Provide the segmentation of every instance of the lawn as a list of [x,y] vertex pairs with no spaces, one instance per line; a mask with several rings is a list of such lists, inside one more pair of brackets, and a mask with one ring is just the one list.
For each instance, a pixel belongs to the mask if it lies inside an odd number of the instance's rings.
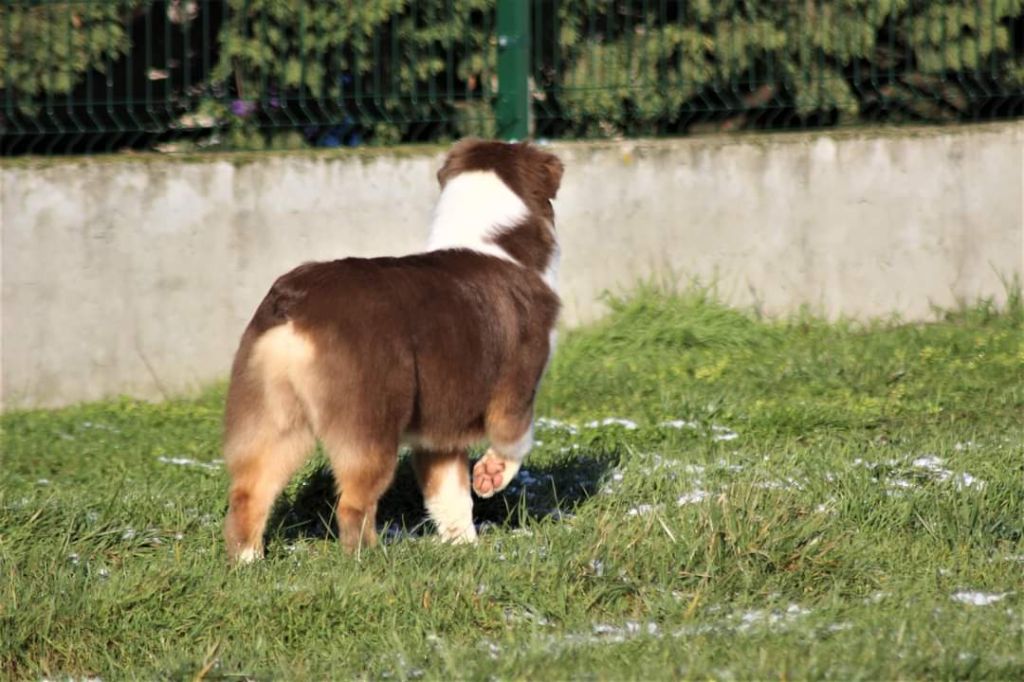
[[810,316],[771,322],[723,306],[701,293],[661,294],[644,289],[598,325],[565,335],[541,392],[536,448],[508,491],[475,507],[482,532],[478,546],[444,547],[424,523],[411,471],[405,461],[380,511],[384,545],[349,557],[332,541],[332,485],[321,456],[309,464],[275,509],[263,563],[229,571],[219,535],[227,493],[219,449],[223,386],[194,399],[154,404],[125,399],[56,410],[4,414],[0,475],[0,675],[14,679],[120,678],[627,679],[883,679],[1024,679],[1024,307],[1018,294],[1000,311],[988,303],[941,315],[927,325],[827,323]]

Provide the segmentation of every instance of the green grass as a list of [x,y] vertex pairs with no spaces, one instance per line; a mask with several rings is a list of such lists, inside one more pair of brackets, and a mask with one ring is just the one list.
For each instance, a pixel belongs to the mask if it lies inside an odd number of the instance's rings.
[[[546,416],[525,473],[505,495],[476,505],[485,530],[477,547],[443,547],[425,532],[411,473],[404,463],[379,519],[408,529],[377,549],[350,558],[330,538],[331,483],[321,458],[311,462],[275,509],[265,562],[242,570],[228,571],[220,538],[226,482],[218,451],[222,388],[195,399],[155,405],[129,400],[4,415],[0,493],[0,674],[16,679],[98,675],[104,678],[428,678],[513,679],[1024,678],[1024,307],[1016,295],[1002,311],[983,304],[927,325],[825,323],[812,318],[766,323],[696,294],[665,295],[643,290],[597,326],[565,336],[541,394],[539,414]],[[585,427],[610,416],[638,424]],[[995,600],[983,606],[961,602],[974,593]]]

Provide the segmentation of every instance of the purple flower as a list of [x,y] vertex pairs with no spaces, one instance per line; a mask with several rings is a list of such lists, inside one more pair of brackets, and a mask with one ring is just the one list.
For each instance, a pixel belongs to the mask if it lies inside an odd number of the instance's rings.
[[249,101],[236,99],[230,104],[230,109],[233,114],[240,117],[247,117],[255,111],[256,107],[254,103]]

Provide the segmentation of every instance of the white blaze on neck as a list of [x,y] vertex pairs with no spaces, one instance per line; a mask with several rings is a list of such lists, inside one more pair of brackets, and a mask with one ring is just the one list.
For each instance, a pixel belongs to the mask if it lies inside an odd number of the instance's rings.
[[529,208],[493,171],[470,171],[459,174],[447,182],[435,208],[427,245],[429,251],[459,248],[472,250],[515,262],[510,255],[491,240],[501,229],[511,227],[529,216]]
[[[558,293],[558,276],[561,254],[559,245],[556,240],[547,266],[542,276],[544,280],[554,292]],[[553,227],[549,225],[548,228],[554,231]]]

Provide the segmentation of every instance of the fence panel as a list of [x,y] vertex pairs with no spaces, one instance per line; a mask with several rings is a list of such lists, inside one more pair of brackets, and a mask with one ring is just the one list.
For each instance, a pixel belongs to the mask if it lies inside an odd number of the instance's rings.
[[[0,11],[0,154],[91,153],[118,150],[256,149],[443,141],[466,135],[493,136],[512,114],[494,115],[529,109],[533,136],[567,138],[694,134],[709,131],[792,129],[880,123],[965,122],[1024,116],[1024,0],[551,0],[82,0],[1,0]],[[497,87],[504,53],[497,25],[497,1],[530,21],[527,36],[528,88]],[[520,138],[522,126],[501,132]],[[520,90],[529,101],[509,101]]]
[[3,148],[3,153],[88,153],[121,149],[249,149],[380,144],[494,134],[492,104],[496,86],[493,0],[374,0],[366,3],[312,0],[171,0],[162,3],[139,0],[76,0],[71,2],[4,0],[0,16]]
[[787,129],[871,123],[933,123],[990,120],[1024,115],[1024,5],[1020,0],[808,0],[804,2],[779,2],[772,0],[673,1],[667,0],[537,0],[534,15],[533,63],[535,131],[538,136],[567,137],[676,134],[745,129]]

